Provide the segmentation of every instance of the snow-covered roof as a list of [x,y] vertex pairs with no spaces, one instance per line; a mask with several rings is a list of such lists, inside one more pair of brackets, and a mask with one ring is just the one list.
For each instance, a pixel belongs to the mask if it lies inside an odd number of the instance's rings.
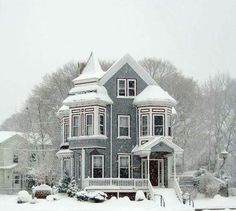
[[2,143],[6,141],[12,137],[18,135],[18,136],[22,136],[22,133],[14,131],[0,131],[0,143]]
[[160,136],[158,136],[153,139],[154,140],[149,141],[146,143],[140,146],[136,146],[132,151],[132,153],[136,154],[143,153],[150,153],[152,148],[153,147],[162,143],[166,145],[172,149],[176,153],[182,153],[183,151],[183,149],[174,143],[173,144],[172,137]]
[[0,169],[10,169],[14,168],[19,164],[15,163],[14,164],[6,166],[0,166]]
[[99,83],[102,85],[103,85],[117,72],[123,67],[126,63],[130,65],[135,72],[149,85],[156,84],[155,80],[151,77],[149,73],[140,65],[128,54],[127,54],[121,58],[121,59],[117,61],[106,71],[105,75],[101,78]]
[[64,157],[65,158],[66,157],[71,158],[69,157],[73,156],[73,151],[69,149],[61,149],[56,153],[57,157],[61,158],[59,157]]
[[98,81],[105,73],[102,69],[97,58],[95,56],[93,52],[92,52],[87,62],[85,67],[80,75],[72,81],[76,84]]
[[169,106],[174,106],[177,104],[176,100],[169,95],[168,92],[164,91],[162,88],[157,85],[149,85],[139,94],[134,98],[133,104],[138,105],[150,105]]
[[96,104],[101,104],[103,105],[112,104],[113,102],[109,96],[105,87],[99,85],[93,84],[89,85],[87,85],[79,86],[75,87],[70,90],[70,94],[63,102],[64,105],[69,106],[73,106],[90,105],[95,103]]
[[63,104],[59,110],[58,110],[57,114],[59,117],[64,116],[68,116],[69,114],[69,106],[64,105]]

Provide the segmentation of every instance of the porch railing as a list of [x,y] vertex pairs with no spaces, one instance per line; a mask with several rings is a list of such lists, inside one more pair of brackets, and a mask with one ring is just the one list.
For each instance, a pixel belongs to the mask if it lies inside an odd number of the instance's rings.
[[85,178],[83,182],[83,188],[88,188],[92,186],[104,188],[115,188],[126,189],[124,188],[131,189],[139,189],[148,190],[148,179],[144,179],[120,178]]
[[182,203],[183,201],[183,197],[182,199],[183,193],[179,185],[179,183],[177,179],[178,178],[173,178],[172,184],[174,189],[175,189],[176,194],[178,198]]

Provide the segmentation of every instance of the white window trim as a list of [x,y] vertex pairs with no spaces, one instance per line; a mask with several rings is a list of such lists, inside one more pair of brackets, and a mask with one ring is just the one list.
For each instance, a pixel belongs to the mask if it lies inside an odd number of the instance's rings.
[[157,135],[155,135],[155,121],[154,120],[155,116],[162,116],[163,118],[163,135],[159,135],[160,136],[165,136],[165,115],[163,114],[153,114],[152,123],[152,132],[153,136],[159,136]]
[[128,168],[128,178],[130,178],[130,155],[128,154],[121,154],[123,155],[118,154],[118,178],[120,178],[120,158],[123,157],[128,157],[128,165],[129,163]]
[[[85,136],[90,136],[94,135],[94,113],[86,113],[85,116]],[[91,115],[92,117],[92,134],[88,135],[90,134],[87,134],[88,130],[87,132],[87,116],[88,116]]]
[[[126,95],[127,93],[127,97],[132,98],[134,98],[136,95],[136,79],[127,79],[127,91]],[[129,96],[129,89],[130,89],[129,85],[129,81],[134,81],[134,96]]]
[[[130,139],[131,138],[130,135],[130,115],[118,115],[118,138],[122,139],[122,138],[126,139]],[[128,136],[120,136],[120,118],[123,117],[128,117]]]
[[[148,114],[140,114],[139,130],[139,136],[142,137],[150,136],[150,115]],[[143,135],[142,132],[142,118],[143,116],[147,116],[147,135]]]
[[[81,122],[80,115],[73,115],[72,118],[71,124],[72,126],[71,137],[76,137],[80,136],[80,130]],[[74,118],[77,117],[78,117],[78,127],[77,125],[78,131],[78,136],[75,136],[74,133],[74,127],[75,129],[74,122]],[[63,132],[64,134],[64,131]]]
[[[127,96],[127,92],[126,79],[118,79],[117,82],[117,97],[125,98]],[[120,85],[120,81],[124,81],[125,83],[124,82],[125,86],[124,88],[125,90],[125,95],[124,96],[120,95],[119,96]]]
[[94,157],[102,157],[102,178],[104,178],[104,155],[92,155],[92,178],[94,178]]

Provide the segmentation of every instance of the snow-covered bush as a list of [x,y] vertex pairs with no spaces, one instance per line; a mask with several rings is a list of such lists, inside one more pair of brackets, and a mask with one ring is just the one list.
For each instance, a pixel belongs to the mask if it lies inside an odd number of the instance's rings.
[[68,187],[70,183],[71,179],[67,173],[65,173],[65,175],[61,181],[60,181],[58,190],[60,194],[61,193],[66,193],[68,189]]
[[67,195],[70,197],[74,197],[76,194],[78,190],[75,179],[72,179],[69,185],[68,186]]
[[145,200],[145,195],[143,191],[140,190],[136,192],[135,197],[135,201],[141,201]]
[[208,173],[201,175],[199,181],[199,186],[198,188],[199,192],[204,194],[208,197],[214,197],[218,192],[220,188],[220,186],[218,182],[217,182],[212,174]]
[[99,191],[91,192],[81,191],[76,193],[76,198],[80,201],[90,201],[98,203],[100,202],[104,202],[107,198],[107,194],[103,192]]
[[56,195],[48,195],[46,198],[47,201],[54,201],[59,200],[59,197]]
[[37,186],[33,189],[33,196],[37,198],[41,198],[46,199],[47,196],[52,194],[52,188],[49,186],[45,184],[41,184],[43,185]]
[[31,199],[31,198],[30,194],[26,191],[23,190],[19,192],[17,196],[17,203],[25,203],[30,201]]

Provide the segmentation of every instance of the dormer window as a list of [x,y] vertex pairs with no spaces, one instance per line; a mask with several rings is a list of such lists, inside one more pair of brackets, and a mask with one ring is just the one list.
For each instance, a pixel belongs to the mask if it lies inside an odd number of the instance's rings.
[[132,97],[136,96],[136,80],[134,79],[118,79],[117,84],[117,96],[120,97]]

